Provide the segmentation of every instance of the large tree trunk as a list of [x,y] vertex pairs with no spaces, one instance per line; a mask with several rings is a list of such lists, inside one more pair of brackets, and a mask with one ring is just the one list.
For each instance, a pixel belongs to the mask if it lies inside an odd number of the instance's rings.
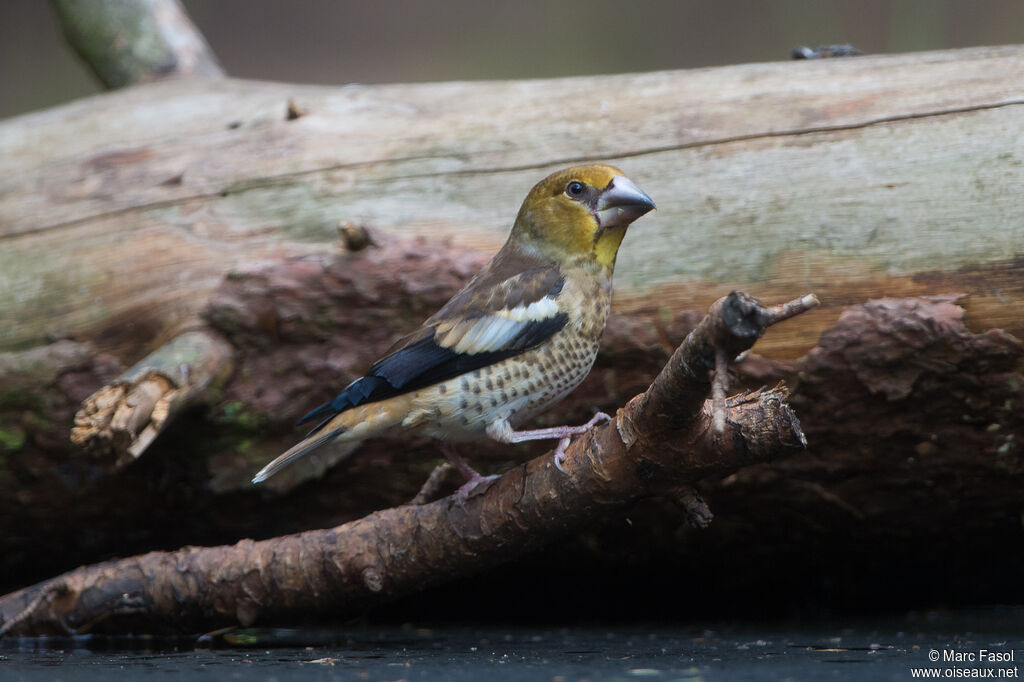
[[1021,278],[1013,260],[1024,238],[1020,212],[1024,148],[1020,86],[1024,47],[1004,47],[882,57],[749,65],[688,71],[519,82],[459,83],[328,88],[228,80],[163,82],[109,93],[0,124],[0,317],[11,322],[0,349],[24,349],[60,335],[92,340],[132,361],[195,314],[226,271],[274,253],[322,251],[335,237],[339,219],[489,250],[500,244],[528,187],[553,168],[597,158],[624,166],[660,205],[634,232],[623,250],[617,278],[619,310],[702,309],[732,286],[752,283],[780,298],[819,289],[826,307],[761,350],[796,358],[838,317],[839,306],[873,296],[969,292],[968,309],[978,328],[1000,327],[1021,335]]
[[[720,518],[706,533],[676,533],[677,518],[651,502],[632,513],[634,528],[609,534],[629,552],[600,552],[592,530],[557,556],[616,569],[632,560],[664,576],[685,566],[691,578],[738,595],[766,580],[800,587],[812,600],[842,582],[842,594],[863,595],[866,583],[845,572],[887,577],[894,594],[908,583],[885,573],[896,563],[932,598],[944,579],[976,574],[991,563],[966,549],[998,543],[1008,552],[988,583],[1006,586],[1024,558],[1018,546],[1021,424],[1024,273],[1021,211],[1024,47],[543,81],[325,88],[228,80],[167,82],[135,87],[0,123],[0,507],[4,527],[0,571],[10,587],[96,558],[190,543],[212,544],[334,525],[410,499],[439,456],[432,442],[374,443],[320,477],[333,456],[315,460],[260,492],[247,478],[293,438],[290,421],[363,369],[392,339],[434,311],[498,246],[529,186],[553,168],[595,158],[621,165],[660,204],[630,232],[617,270],[615,310],[597,366],[585,385],[546,420],[571,421],[641,390],[713,299],[739,286],[773,302],[815,290],[824,306],[769,333],[738,369],[750,385],[787,378],[811,444],[809,454],[703,484]],[[337,247],[339,220],[369,225],[378,244],[353,253]],[[528,448],[486,447],[478,455],[499,469]],[[99,433],[132,398],[121,424],[139,439]],[[76,411],[106,384],[78,421],[83,450],[69,445]],[[745,566],[755,558],[767,573],[754,580]],[[200,357],[183,362],[182,337]],[[805,548],[816,547],[820,558],[808,567]],[[683,559],[701,553],[700,568]]]

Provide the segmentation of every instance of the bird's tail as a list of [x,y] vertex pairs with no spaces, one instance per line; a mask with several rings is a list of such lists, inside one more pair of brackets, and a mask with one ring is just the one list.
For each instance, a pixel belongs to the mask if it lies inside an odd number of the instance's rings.
[[344,432],[340,430],[326,431],[322,430],[300,442],[279,456],[264,467],[253,477],[252,483],[256,484],[264,481],[294,461],[313,450],[322,446],[340,436]]
[[253,484],[262,482],[304,455],[332,441],[359,441],[382,434],[401,422],[406,410],[407,395],[386,400],[362,405],[345,410],[323,424],[306,438],[279,456],[259,471],[252,479]]

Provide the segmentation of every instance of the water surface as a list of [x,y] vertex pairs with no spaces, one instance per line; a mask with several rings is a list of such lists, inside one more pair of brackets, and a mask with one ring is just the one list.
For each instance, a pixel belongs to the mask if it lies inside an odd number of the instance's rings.
[[[517,680],[545,680],[551,682],[634,680],[733,682],[772,680],[908,680],[936,674],[940,677],[1019,679],[1018,662],[1024,654],[1024,609],[1007,608],[954,614],[933,613],[841,624],[695,627],[573,627],[569,628],[365,627],[325,630],[241,630],[198,638],[167,639],[82,637],[76,638],[8,639],[0,641],[0,680],[69,680],[145,679],[244,680],[438,680],[502,682]],[[1014,660],[982,660],[987,656]]]

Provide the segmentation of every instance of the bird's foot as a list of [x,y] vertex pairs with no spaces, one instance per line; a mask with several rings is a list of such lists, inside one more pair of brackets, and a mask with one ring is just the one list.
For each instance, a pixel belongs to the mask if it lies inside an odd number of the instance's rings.
[[[587,423],[577,426],[564,426],[518,431],[513,430],[508,420],[495,421],[487,427],[487,435],[500,442],[507,443],[516,443],[535,440],[559,439],[554,456],[554,464],[561,472],[566,473],[563,467],[565,452],[571,441],[572,436],[586,433],[599,423],[611,421],[611,417],[603,412],[597,412]],[[452,459],[461,470],[465,463],[460,464]]]
[[599,411],[585,424],[574,427],[557,427],[551,430],[564,429],[566,435],[562,436],[555,450],[554,455],[553,462],[556,468],[563,473],[567,473],[563,466],[565,459],[565,453],[571,442],[572,436],[587,432],[598,424],[610,421],[611,417],[607,414]]
[[453,465],[447,461],[436,466],[415,497],[408,503],[411,505],[423,505],[437,498],[440,491],[447,477],[447,473],[453,469]]
[[457,496],[460,506],[463,506],[470,495],[481,483],[488,483],[500,478],[500,475],[494,475],[486,476],[482,475],[465,462],[455,451],[454,447],[449,444],[444,444],[441,449],[444,455],[451,461],[464,477],[467,481],[457,490]]
[[466,501],[479,485],[484,484],[488,484],[501,477],[499,474],[484,476],[475,472],[475,476],[466,481],[457,491],[456,496],[460,506],[464,506]]
[[555,467],[564,474],[568,473],[562,466],[565,460],[565,452],[571,441],[571,437],[568,436],[561,439],[558,444],[554,453],[553,462]]
[[594,416],[586,424],[576,427],[569,427],[571,428],[578,429],[580,433],[586,432],[595,426],[602,423],[610,422],[612,418],[606,413],[599,411],[594,414]]

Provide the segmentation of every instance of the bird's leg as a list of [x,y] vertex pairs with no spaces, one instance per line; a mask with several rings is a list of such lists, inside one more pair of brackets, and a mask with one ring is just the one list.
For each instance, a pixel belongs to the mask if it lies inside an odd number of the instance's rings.
[[482,475],[465,462],[457,453],[454,446],[446,443],[441,443],[441,452],[451,461],[464,477],[467,481],[457,490],[457,497],[460,505],[463,505],[471,492],[480,484],[498,479],[501,475],[494,475],[486,476]]
[[414,498],[408,503],[411,505],[423,505],[436,498],[443,484],[448,472],[452,470],[454,465],[447,461],[435,467],[428,478]]
[[572,436],[585,433],[598,424],[612,420],[610,416],[602,412],[597,412],[586,424],[575,426],[563,426],[538,429],[517,431],[513,430],[507,420],[489,426],[487,430],[488,435],[501,442],[510,443],[515,443],[533,440],[560,439],[554,454],[554,464],[562,473],[567,473],[562,466],[566,449],[570,443]]

